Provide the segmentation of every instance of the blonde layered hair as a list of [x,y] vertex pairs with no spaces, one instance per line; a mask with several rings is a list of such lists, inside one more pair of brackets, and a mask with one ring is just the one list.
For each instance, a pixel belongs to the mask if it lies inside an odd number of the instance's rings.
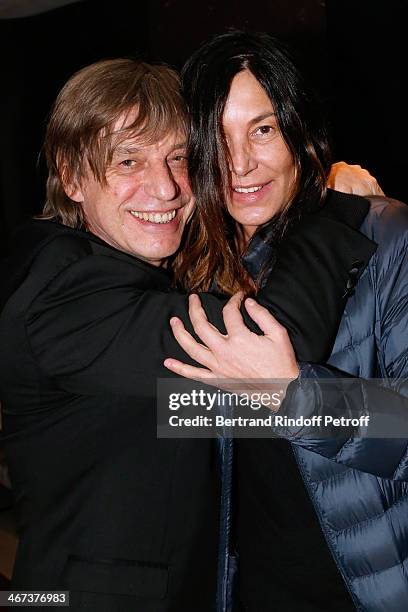
[[[44,147],[48,168],[47,197],[41,218],[55,221],[73,228],[86,227],[82,206],[70,199],[66,192],[79,183],[87,171],[91,171],[96,179],[103,185],[106,181],[106,171],[111,162],[115,148],[123,141],[135,136],[147,145],[155,142],[171,131],[187,131],[186,109],[180,91],[179,78],[176,72],[164,65],[150,65],[142,61],[130,59],[113,59],[98,62],[84,68],[72,76],[61,90],[54,104],[46,132]],[[121,117],[125,119],[121,129],[114,129]]]

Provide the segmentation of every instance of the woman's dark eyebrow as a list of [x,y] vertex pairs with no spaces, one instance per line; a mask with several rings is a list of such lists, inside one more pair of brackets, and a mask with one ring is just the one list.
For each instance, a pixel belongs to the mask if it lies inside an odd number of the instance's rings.
[[257,123],[267,118],[274,116],[276,116],[276,113],[272,111],[267,111],[269,112],[263,113],[250,120],[250,124],[252,125]]

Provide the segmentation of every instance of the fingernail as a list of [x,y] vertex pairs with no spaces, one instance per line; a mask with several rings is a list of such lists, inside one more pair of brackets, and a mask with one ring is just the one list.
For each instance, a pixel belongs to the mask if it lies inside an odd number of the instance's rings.
[[247,298],[245,302],[246,305],[250,306],[254,306],[256,303],[256,301],[255,300],[251,298]]
[[178,322],[178,318],[174,317],[173,316],[170,320],[170,325],[172,326],[177,324]]

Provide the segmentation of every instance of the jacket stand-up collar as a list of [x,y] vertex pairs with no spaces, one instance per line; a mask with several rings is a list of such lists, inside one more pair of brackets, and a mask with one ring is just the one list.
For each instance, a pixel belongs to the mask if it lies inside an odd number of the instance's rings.
[[[361,233],[359,229],[367,214],[370,204],[367,199],[358,196],[346,194],[328,189],[326,199],[322,206],[301,216],[301,220],[293,225],[288,233],[294,240],[299,224],[310,224],[310,235],[313,236],[313,226],[315,226],[315,239],[327,246],[326,255],[329,259],[331,254],[336,255],[337,263],[343,266],[348,275],[345,284],[345,295],[350,295],[376,249],[376,244]],[[270,227],[263,227],[252,237],[247,251],[242,258],[242,263],[253,279],[258,279],[262,273],[261,287],[263,284],[262,280],[267,278],[277,257],[281,258],[285,250],[285,241],[276,249],[270,239],[272,233]]]

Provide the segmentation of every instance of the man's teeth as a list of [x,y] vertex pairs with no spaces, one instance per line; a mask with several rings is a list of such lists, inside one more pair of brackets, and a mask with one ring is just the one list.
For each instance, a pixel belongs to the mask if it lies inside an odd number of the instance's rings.
[[168,223],[174,218],[176,214],[176,209],[167,213],[159,214],[161,213],[151,213],[135,211],[130,211],[132,215],[142,220],[160,224]]
[[238,187],[234,188],[234,191],[240,193],[253,193],[258,191],[263,188],[261,187],[263,186],[256,186],[254,187],[250,187],[246,188],[242,187]]

